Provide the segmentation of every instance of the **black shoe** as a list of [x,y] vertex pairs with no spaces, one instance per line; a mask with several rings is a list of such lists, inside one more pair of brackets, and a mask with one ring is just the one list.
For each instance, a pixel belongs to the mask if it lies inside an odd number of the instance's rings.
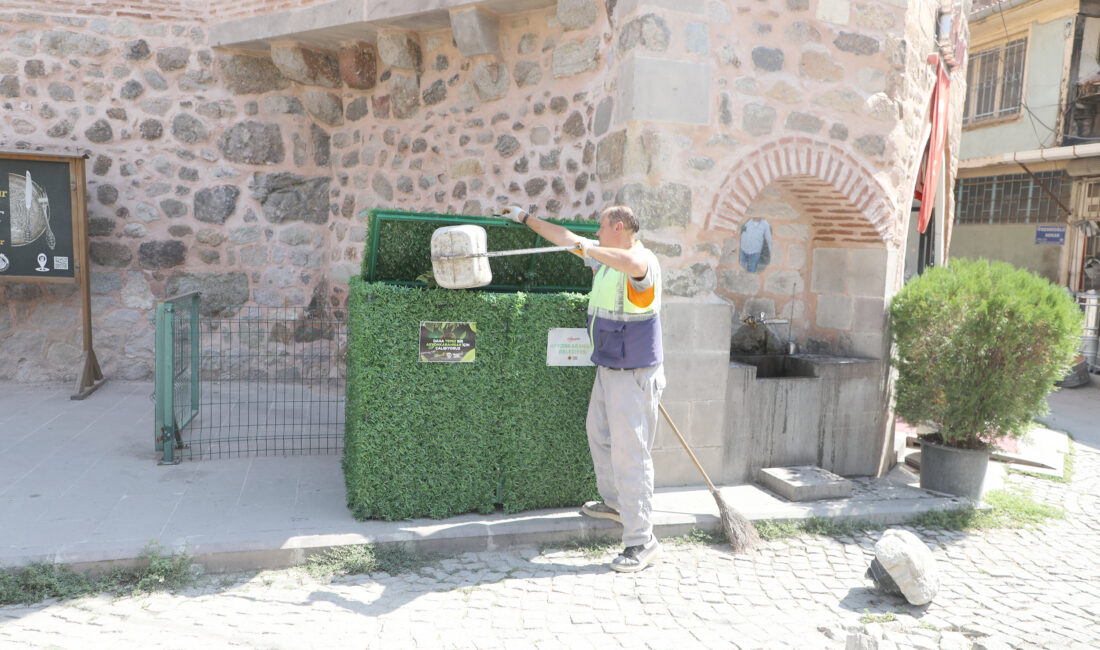
[[616,571],[623,572],[636,572],[648,567],[660,553],[662,549],[655,537],[647,544],[626,547],[622,553],[611,562],[611,568]]

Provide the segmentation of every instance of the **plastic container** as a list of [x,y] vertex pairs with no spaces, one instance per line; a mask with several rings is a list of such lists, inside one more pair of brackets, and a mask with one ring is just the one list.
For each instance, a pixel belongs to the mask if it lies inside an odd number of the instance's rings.
[[472,255],[483,254],[487,251],[487,236],[484,227],[466,224],[439,228],[433,233],[430,244],[434,279],[441,287],[452,289],[474,288],[490,284],[493,278],[487,257],[468,257]]

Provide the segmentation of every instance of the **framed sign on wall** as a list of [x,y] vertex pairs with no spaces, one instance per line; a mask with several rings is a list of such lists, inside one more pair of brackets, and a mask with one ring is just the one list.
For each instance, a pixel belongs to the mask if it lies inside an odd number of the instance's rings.
[[97,389],[104,381],[92,344],[86,200],[85,156],[12,152],[0,152],[0,282],[41,282],[78,283],[80,287],[84,352],[73,399],[81,399]]
[[65,162],[0,158],[0,277],[34,281],[48,278],[73,280],[75,276],[74,246],[73,237],[76,226],[77,213],[73,208],[73,195],[70,185],[70,165]]

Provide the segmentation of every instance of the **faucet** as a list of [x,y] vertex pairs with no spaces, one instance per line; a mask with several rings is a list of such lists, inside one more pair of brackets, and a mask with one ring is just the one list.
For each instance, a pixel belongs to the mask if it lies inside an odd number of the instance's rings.
[[789,320],[777,318],[766,318],[765,311],[760,311],[759,315],[751,314],[742,319],[742,321],[754,328],[760,325],[789,324]]

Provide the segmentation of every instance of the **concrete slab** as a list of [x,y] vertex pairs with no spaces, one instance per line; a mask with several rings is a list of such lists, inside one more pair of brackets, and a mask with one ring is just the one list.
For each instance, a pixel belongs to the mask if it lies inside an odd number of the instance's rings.
[[792,467],[782,467],[762,468],[758,474],[758,480],[763,486],[792,501],[810,501],[829,498],[847,497],[852,494],[852,482],[823,468],[812,466],[794,466]]

